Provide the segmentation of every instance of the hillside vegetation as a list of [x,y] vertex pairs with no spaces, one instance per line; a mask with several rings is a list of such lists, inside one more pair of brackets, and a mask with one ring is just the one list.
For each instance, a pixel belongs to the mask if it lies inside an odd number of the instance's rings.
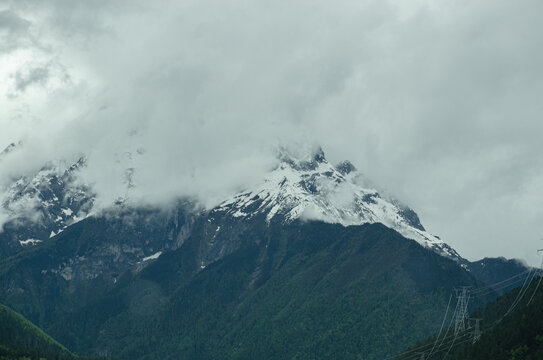
[[64,347],[36,326],[19,314],[7,307],[0,304],[0,359],[20,359],[24,358],[39,359],[45,358],[48,359],[71,359],[75,357]]
[[[530,282],[507,293],[490,303],[483,309],[478,309],[471,314],[470,318],[480,318],[481,337],[477,340],[475,336],[475,327],[472,320],[470,327],[454,336],[452,328],[447,337],[442,334],[436,342],[436,335],[415,346],[395,359],[400,360],[423,359],[476,360],[538,360],[543,359],[543,290],[542,277],[534,277]],[[531,274],[526,275],[529,279]]]
[[203,269],[193,261],[201,243],[197,238],[188,239],[180,249],[163,255],[136,276],[120,279],[116,288],[101,299],[58,320],[49,330],[77,352],[90,354],[98,352],[127,359],[330,359],[380,359],[393,354],[436,331],[439,318],[453,287],[466,284],[476,286],[476,280],[453,261],[442,257],[380,224],[348,227],[315,222],[283,227],[258,228],[243,235],[244,247]]

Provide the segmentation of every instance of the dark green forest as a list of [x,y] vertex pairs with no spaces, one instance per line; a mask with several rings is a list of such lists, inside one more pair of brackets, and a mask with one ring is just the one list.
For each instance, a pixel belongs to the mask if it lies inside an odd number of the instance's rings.
[[72,359],[75,357],[64,347],[22,316],[4,305],[0,305],[0,359]]
[[102,349],[112,355],[127,359],[218,359],[286,359],[380,359],[394,354],[437,330],[436,324],[453,287],[465,284],[477,286],[477,281],[453,261],[440,256],[380,224],[352,227],[319,223],[310,223],[259,230],[244,235],[244,247],[198,272],[191,272],[199,240],[188,241],[178,250],[163,255],[139,274],[121,279],[119,286],[99,300],[69,314],[50,327],[49,331],[77,353],[88,354],[95,349]]
[[[179,249],[167,252],[138,272],[128,271],[119,275],[115,282],[98,277],[87,283],[73,284],[54,274],[41,275],[48,262],[54,263],[93,244],[103,230],[91,222],[81,221],[46,245],[7,259],[0,265],[0,282],[6,286],[15,281],[25,292],[7,292],[3,298],[76,354],[88,356],[112,356],[124,359],[327,359],[382,359],[393,356],[438,331],[450,295],[457,286],[470,286],[475,289],[483,286],[470,273],[454,262],[380,224],[346,227],[318,222],[298,223],[287,226],[255,226],[239,235],[241,246],[230,254],[204,268],[196,260],[202,241],[196,235],[187,239]],[[492,290],[470,303],[472,310],[497,297]],[[109,236],[124,236],[114,233]]]
[[470,314],[470,319],[481,319],[479,327],[481,332],[480,338],[476,339],[474,321],[468,321],[469,327],[454,337],[454,329],[450,329],[448,335],[442,334],[438,339],[434,336],[416,345],[400,356],[396,357],[396,360],[426,359],[475,360],[538,360],[543,359],[543,284],[541,284],[543,277],[532,277],[527,273],[527,279],[532,279],[521,286],[501,296],[482,309],[477,309]]

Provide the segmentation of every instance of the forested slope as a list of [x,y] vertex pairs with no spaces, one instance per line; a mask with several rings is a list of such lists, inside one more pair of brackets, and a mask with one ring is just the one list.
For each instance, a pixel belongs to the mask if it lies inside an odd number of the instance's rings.
[[[454,336],[454,328],[442,332],[436,341],[435,336],[415,346],[396,358],[398,360],[407,360],[423,358],[427,360],[432,359],[467,360],[538,360],[543,359],[543,290],[542,277],[532,277],[533,274],[526,274],[526,279],[530,279],[520,286],[501,296],[497,300],[490,303],[484,308],[474,311],[466,321],[468,328]],[[476,333],[475,319],[479,319],[480,338],[477,338]],[[448,324],[454,325],[452,321]]]

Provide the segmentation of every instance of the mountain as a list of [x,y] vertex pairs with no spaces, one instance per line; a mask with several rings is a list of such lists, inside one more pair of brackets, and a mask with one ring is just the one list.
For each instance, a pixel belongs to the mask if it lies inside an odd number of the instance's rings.
[[[260,185],[237,194],[210,209],[201,209],[189,201],[181,201],[174,210],[128,208],[120,202],[112,206],[108,213],[92,218],[108,218],[93,240],[98,242],[91,251],[66,258],[55,268],[44,270],[59,273],[66,278],[78,277],[89,278],[106,273],[113,279],[123,272],[169,250],[177,249],[191,233],[191,225],[196,217],[205,217],[208,223],[204,229],[209,238],[198,255],[202,268],[240,247],[237,234],[257,220],[265,218],[267,223],[274,222],[287,224],[297,219],[306,220],[314,219],[346,226],[370,223],[382,223],[442,255],[459,261],[463,260],[456,252],[440,239],[426,232],[415,212],[391,197],[380,195],[348,161],[344,162],[335,167],[328,163],[320,148],[309,156],[296,156],[282,148],[277,155],[278,163]],[[0,258],[15,254],[27,248],[46,243],[72,225],[93,214],[94,193],[79,176],[81,168],[85,167],[85,157],[81,158],[63,171],[49,163],[33,176],[19,178],[3,194],[3,208],[11,217],[0,234]],[[136,224],[146,224],[140,230]]]
[[314,152],[300,156],[281,148],[277,156],[280,161],[277,167],[266,177],[262,183],[227,200],[211,211],[211,213],[246,219],[265,214],[267,223],[276,220],[285,223],[289,223],[296,219],[319,220],[329,223],[337,223],[345,226],[369,223],[381,223],[408,238],[412,239],[444,256],[458,260],[462,258],[449,246],[439,238],[426,232],[415,212],[392,197],[382,195],[370,185],[368,180],[349,162],[345,161],[333,167],[326,159],[323,150],[319,148]]
[[[392,355],[436,331],[441,313],[453,288],[457,286],[483,286],[464,260],[444,242],[426,231],[415,212],[392,197],[379,192],[347,161],[333,167],[319,148],[309,155],[297,155],[283,149],[279,151],[276,167],[260,183],[226,199],[215,206],[205,209],[188,200],[179,200],[176,207],[166,209],[130,208],[121,200],[104,212],[93,213],[94,194],[79,176],[79,169],[85,166],[84,157],[63,172],[49,164],[34,176],[18,179],[5,195],[3,205],[8,211],[26,203],[18,199],[31,198],[30,212],[40,214],[36,220],[26,215],[9,220],[0,238],[3,248],[10,251],[0,258],[0,301],[19,311],[78,353],[129,358],[311,358],[320,353],[324,357],[358,358],[362,354],[369,359]],[[480,300],[481,304],[496,296],[493,292]],[[43,241],[24,242],[30,238]]]
[[[383,196],[369,184],[350,162],[345,161],[334,167],[326,159],[321,148],[299,155],[282,148],[277,151],[278,164],[259,185],[226,199],[218,206],[205,211],[220,217],[224,215],[246,219],[265,214],[267,221],[278,220],[286,224],[297,219],[318,220],[345,225],[360,225],[366,223],[381,223],[441,254],[459,260],[463,259],[451,247],[437,237],[426,232],[415,212],[390,196]],[[11,255],[25,247],[35,245],[52,237],[92,213],[94,195],[91,188],[78,178],[78,172],[85,164],[85,157],[81,157],[78,161],[64,170],[50,162],[32,177],[20,177],[3,194],[2,207],[10,218],[0,234],[0,257]],[[13,144],[3,152],[8,154],[17,148]],[[127,169],[132,175],[135,169]]]
[[[240,234],[241,247],[202,269],[198,256],[205,242],[205,231],[196,230],[207,225],[207,221],[200,221],[195,226],[195,233],[178,249],[161,255],[138,273],[127,273],[120,277],[116,284],[82,306],[63,307],[46,325],[48,330],[78,352],[85,354],[116,356],[128,359],[170,359],[255,358],[269,359],[321,357],[357,358],[363,353],[367,359],[377,359],[396,353],[408,345],[434,331],[449,293],[453,287],[467,284],[478,286],[477,281],[454,261],[441,256],[381,224],[367,224],[347,227],[319,222],[310,222],[268,226],[264,220]],[[69,237],[71,232],[65,231],[59,237]],[[78,305],[86,297],[77,296]],[[94,285],[94,293],[102,290]],[[83,228],[85,221],[76,225]]]
[[74,355],[70,353],[67,349],[22,316],[9,308],[0,304],[0,358],[13,358],[25,356],[36,358],[63,359],[75,359]]
[[[46,164],[33,176],[20,177],[0,195],[0,202],[3,212],[9,219],[3,226],[0,233],[0,259],[16,253],[26,247],[33,246],[49,239],[62,231],[72,224],[86,217],[92,208],[94,199],[90,188],[82,184],[78,180],[77,175],[80,168],[85,166],[85,158],[81,158],[66,169],[61,170],[60,165]],[[3,153],[15,151],[13,147]]]

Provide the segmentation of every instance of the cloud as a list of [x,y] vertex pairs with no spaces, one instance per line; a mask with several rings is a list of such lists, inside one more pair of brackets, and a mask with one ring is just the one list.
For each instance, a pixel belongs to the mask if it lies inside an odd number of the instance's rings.
[[30,33],[28,33],[30,22],[21,17],[9,10],[0,10],[0,54],[10,52],[18,47],[23,46],[28,42]]
[[380,1],[334,2],[297,0],[286,3],[262,1],[166,1],[159,4],[141,1],[107,1],[79,2],[57,1],[12,1],[0,13],[0,35],[9,40],[0,55],[0,147],[21,139],[26,146],[0,165],[3,178],[32,171],[51,158],[89,156],[89,166],[85,176],[95,186],[103,205],[126,192],[127,168],[133,168],[131,196],[144,203],[164,203],[177,196],[190,194],[209,204],[237,188],[256,182],[273,162],[272,149],[279,144],[308,141],[321,144],[333,162],[349,158],[364,174],[418,211],[426,228],[437,233],[466,256],[502,255],[524,257],[535,263],[533,252],[543,216],[543,183],[541,102],[543,46],[540,38],[542,2],[523,0],[514,3],[490,1]]
[[23,92],[30,86],[38,84],[42,86],[46,84],[50,76],[50,72],[48,67],[37,67],[31,68],[24,72],[22,71],[18,71],[13,75],[15,82],[14,87],[17,92]]

